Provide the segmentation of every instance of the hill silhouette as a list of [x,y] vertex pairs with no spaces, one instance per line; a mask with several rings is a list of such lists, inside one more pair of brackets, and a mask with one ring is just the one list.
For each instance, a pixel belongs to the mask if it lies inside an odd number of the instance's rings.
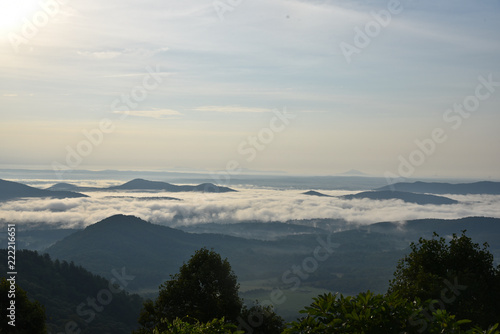
[[89,197],[86,195],[75,192],[69,191],[54,191],[36,188],[23,184],[15,182],[3,180],[0,179],[0,201],[2,201],[20,198],[42,198],[46,197],[53,198],[70,198]]
[[[41,255],[34,251],[18,250],[16,254],[16,268],[19,273],[16,278],[16,283],[27,292],[29,298],[37,300],[44,306],[47,318],[48,333],[70,333],[66,330],[73,325],[72,333],[105,333],[128,334],[138,326],[137,321],[142,305],[142,299],[137,295],[131,295],[121,290],[128,283],[125,279],[121,282],[115,278],[112,282],[118,285],[114,286],[107,280],[91,273],[87,270],[74,264],[57,260],[53,261],[47,254]],[[120,276],[122,272],[122,267],[110,267],[109,271],[115,270],[116,276]],[[1,261],[0,270],[4,273],[8,271],[7,262]],[[7,250],[1,249],[2,258],[7,258]],[[95,308],[88,303],[93,300],[95,304]],[[124,273],[128,275],[126,268]]]
[[[474,218],[451,220],[430,219],[405,222],[392,222],[363,226],[349,224],[330,219],[302,220],[292,221],[310,228],[302,229],[293,226],[293,234],[266,241],[209,233],[198,234],[185,232],[164,226],[155,225],[133,216],[115,215],[70,235],[45,250],[53,257],[74,262],[98,274],[111,279],[109,268],[126,267],[128,273],[136,277],[127,288],[149,298],[156,297],[159,284],[165,282],[194,252],[202,247],[212,249],[228,259],[242,286],[242,296],[248,300],[266,300],[274,288],[281,287],[287,293],[291,287],[300,285],[300,289],[294,292],[309,301],[308,289],[324,289],[352,295],[366,289],[380,293],[386,291],[398,260],[408,251],[409,244],[422,236],[432,237],[432,232],[436,231],[443,235],[459,234],[463,229],[467,229],[469,235],[479,242],[489,242],[493,255],[500,256],[500,237],[491,226],[500,227],[500,219],[478,217]],[[239,230],[239,224],[221,226],[207,226],[209,232],[233,234]],[[295,270],[306,268],[318,254],[322,259],[313,275],[305,270],[295,276]],[[284,227],[262,224],[261,232],[271,235],[283,233]],[[286,314],[292,321],[297,315],[296,310]],[[300,306],[306,302],[302,299]]]
[[81,187],[67,183],[59,183],[52,186],[47,190],[84,191],[121,191],[119,190],[128,191],[137,191],[141,190],[146,191],[184,192],[198,192],[217,193],[236,192],[236,190],[226,187],[220,186],[210,183],[205,183],[197,185],[175,185],[165,182],[147,180],[138,178],[127,182],[121,185],[103,188],[91,187]]
[[311,196],[326,197],[332,197],[334,196],[327,195],[320,192],[315,191],[311,190],[303,193],[302,194]]
[[409,192],[395,191],[369,191],[367,192],[362,192],[357,194],[347,195],[342,196],[339,198],[348,199],[361,199],[365,198],[375,200],[383,200],[398,199],[408,203],[413,203],[421,205],[426,205],[430,204],[437,205],[442,205],[457,204],[458,201],[445,197],[441,196],[422,194],[413,193]]
[[[135,216],[115,215],[87,227],[59,241],[46,250],[53,257],[81,264],[93,272],[103,275],[109,275],[109,265],[120,266],[126,266],[138,279],[130,284],[132,289],[142,286],[157,286],[165,281],[197,249],[203,246],[215,248],[227,256],[230,255],[234,259],[247,252],[249,248],[266,246],[263,241],[245,239],[223,235],[211,234],[192,234],[168,227],[152,224]],[[239,274],[246,275],[253,272],[252,266],[258,266],[260,260],[256,258],[243,263],[234,261],[234,268]]]
[[112,190],[152,190],[174,192],[190,192],[190,191],[215,193],[220,192],[232,192],[236,190],[225,187],[220,187],[215,185],[211,183],[206,183],[194,186],[188,185],[174,185],[166,182],[150,181],[142,179],[135,179],[122,185],[106,188]]
[[58,183],[48,188],[47,189],[47,190],[58,191],[74,191],[78,192],[93,191],[98,191],[102,190],[102,188],[92,187],[84,187],[78,186],[68,183]]
[[369,174],[367,174],[358,170],[354,169],[352,169],[343,173],[338,174],[338,175],[349,176],[369,176]]
[[496,239],[500,241],[500,218],[482,217],[465,217],[467,218],[453,219],[424,219],[412,220],[401,223],[402,222],[381,222],[370,225],[369,227],[372,232],[404,234],[416,234],[420,235],[432,232],[435,232],[441,235],[449,235],[458,231],[467,230],[467,234],[474,235],[475,238],[485,239],[489,235],[499,235]]
[[456,184],[436,182],[426,182],[418,181],[412,183],[402,182],[389,185],[376,189],[378,191],[401,191],[419,193],[444,194],[459,194],[463,195],[472,194],[492,194],[496,195],[500,194],[500,182],[485,181],[470,183],[460,183]]

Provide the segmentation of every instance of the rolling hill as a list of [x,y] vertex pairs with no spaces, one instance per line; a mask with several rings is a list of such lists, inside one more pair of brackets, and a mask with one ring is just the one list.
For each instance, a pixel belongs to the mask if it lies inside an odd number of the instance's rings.
[[363,199],[365,198],[373,200],[383,200],[398,199],[408,203],[413,203],[421,205],[426,205],[430,204],[435,205],[444,205],[457,204],[458,201],[445,197],[441,196],[432,195],[398,191],[369,191],[350,195],[346,195],[339,197],[345,199]]
[[435,182],[424,182],[418,181],[411,183],[407,183],[403,182],[385,186],[375,190],[380,191],[400,191],[418,193],[445,194],[458,194],[462,195],[473,194],[485,194],[500,195],[500,182],[484,181],[472,183],[459,183],[455,184]]
[[[61,260],[72,261],[98,274],[109,277],[109,267],[119,267],[126,266],[128,271],[137,278],[130,285],[131,291],[156,293],[158,285],[162,283],[172,274],[198,249],[202,247],[212,248],[228,259],[240,281],[267,280],[280,278],[293,265],[302,263],[304,259],[312,255],[314,250],[328,242],[343,245],[338,247],[338,253],[322,263],[322,271],[332,270],[337,273],[339,270],[350,271],[353,265],[362,267],[367,276],[371,269],[371,253],[375,250],[390,249],[399,250],[405,247],[399,240],[394,241],[398,246],[391,245],[393,236],[377,238],[378,233],[372,233],[370,239],[359,237],[367,232],[358,230],[336,233],[329,236],[329,232],[317,228],[315,233],[303,233],[290,235],[271,241],[264,241],[211,233],[205,234],[187,233],[183,231],[149,223],[134,216],[115,215],[70,235],[51,246],[45,251],[50,255]],[[356,261],[340,255],[355,251],[358,254],[364,253],[367,248],[369,252]],[[297,230],[312,232],[313,229],[297,226]],[[385,286],[385,279],[376,283]],[[391,264],[396,257],[391,252]],[[386,267],[389,275],[393,267]],[[274,229],[271,223],[268,229]],[[362,274],[358,280],[363,281]]]
[[[268,244],[262,241],[238,238],[225,235],[211,234],[199,234],[187,233],[180,230],[158,225],[152,224],[133,216],[115,215],[89,226],[83,230],[70,235],[56,243],[46,250],[51,256],[62,260],[73,261],[84,266],[93,272],[106,276],[109,272],[109,265],[118,267],[126,266],[138,279],[131,283],[131,288],[157,287],[172,274],[198,249],[204,246],[215,249],[225,256],[233,260],[235,273],[245,277],[255,275],[254,268],[263,262],[255,256],[251,257],[244,254],[258,254],[264,252]],[[294,244],[280,244],[283,252],[302,249]],[[246,261],[238,261],[241,256],[246,257]]]
[[[19,273],[16,278],[16,282],[27,294],[30,299],[39,301],[44,307],[47,318],[48,333],[75,333],[88,334],[101,333],[128,334],[138,327],[137,321],[142,305],[142,299],[137,295],[130,295],[122,289],[128,283],[124,279],[122,284],[116,277],[112,282],[118,282],[115,289],[108,280],[91,273],[87,270],[73,263],[63,262],[57,260],[53,261],[47,254],[43,255],[27,250],[18,250],[16,254],[17,269]],[[0,269],[4,274],[8,271],[7,262],[1,261]],[[115,273],[119,276],[122,272],[120,267],[111,267],[109,271],[116,269]],[[0,253],[3,258],[7,259],[7,250],[1,248]],[[25,318],[18,321],[27,321]],[[92,304],[93,300],[97,304]],[[72,327],[71,331],[67,330]]]
[[[45,250],[54,258],[71,261],[111,280],[110,268],[126,267],[127,273],[136,277],[127,288],[146,297],[156,297],[158,286],[178,271],[178,267],[198,249],[205,247],[212,249],[228,259],[240,282],[242,295],[247,301],[268,299],[274,288],[281,288],[289,301],[278,310],[288,320],[294,320],[298,309],[309,302],[312,295],[328,290],[348,294],[355,294],[361,291],[385,292],[398,262],[409,250],[408,245],[422,237],[432,237],[433,230],[446,237],[466,229],[475,242],[488,242],[497,261],[500,257],[500,219],[476,217],[451,220],[429,219],[401,222],[385,222],[364,226],[330,219],[298,220],[292,223],[308,227],[300,233],[266,241],[209,233],[196,234],[150,223],[133,216],[115,215],[70,235]],[[231,234],[246,226],[231,225],[207,226],[211,232]],[[286,227],[269,224],[260,228],[263,234],[281,233]],[[322,257],[321,261],[313,262],[317,255]],[[246,224],[249,229],[256,228],[251,224]],[[331,252],[325,252],[324,244]]]
[[121,185],[104,188],[88,187],[80,187],[67,183],[58,183],[48,188],[48,190],[83,191],[81,192],[90,191],[154,191],[177,192],[198,192],[217,193],[236,192],[236,190],[226,187],[220,186],[210,183],[204,183],[197,185],[174,185],[166,182],[152,181],[141,179],[134,179]]
[[5,180],[0,180],[0,201],[3,201],[21,198],[70,198],[89,197],[86,195],[75,192],[69,191],[54,191],[36,188],[19,183]]
[[334,197],[329,195],[328,195],[315,191],[311,190],[303,193],[302,194],[310,196],[327,197]]

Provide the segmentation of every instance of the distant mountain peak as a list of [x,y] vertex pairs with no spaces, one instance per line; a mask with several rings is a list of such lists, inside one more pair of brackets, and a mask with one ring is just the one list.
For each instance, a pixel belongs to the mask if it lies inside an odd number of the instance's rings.
[[77,191],[78,187],[75,185],[67,183],[58,183],[46,189],[48,190],[57,191]]
[[198,185],[194,186],[190,185],[176,185],[165,182],[159,181],[152,181],[141,179],[135,179],[121,185],[108,188],[110,190],[152,190],[172,192],[188,192],[192,191],[217,193],[221,192],[233,192],[237,190],[226,187],[218,186],[214,184],[210,183],[205,183]]
[[44,189],[37,188],[33,187],[23,184],[11,181],[1,180],[0,178],[0,200],[9,200],[19,198],[68,198],[89,197],[86,195],[75,192],[69,191],[55,191]]
[[302,194],[311,196],[328,197],[334,197],[329,195],[328,195],[315,191],[311,190],[303,193]]
[[367,174],[361,171],[354,169],[352,169],[348,171],[340,174],[338,175],[353,176],[369,176],[369,174]]
[[96,223],[97,224],[102,223],[131,222],[150,223],[134,215],[132,215],[116,214],[106,218]]
[[445,205],[456,204],[459,202],[457,201],[446,197],[433,195],[407,192],[399,191],[382,190],[378,191],[368,191],[350,195],[346,195],[339,197],[345,199],[360,199],[383,200],[398,199],[408,203],[413,203],[421,205],[433,204],[434,205]]
[[117,215],[113,215],[102,220],[99,222],[108,222],[122,220],[127,220],[132,221],[130,220],[141,221],[145,221],[140,218],[134,215],[116,214]]
[[136,178],[123,184],[122,186],[127,186],[131,187],[134,186],[142,187],[155,186],[163,186],[170,185],[169,183],[157,181],[151,181],[139,178]]

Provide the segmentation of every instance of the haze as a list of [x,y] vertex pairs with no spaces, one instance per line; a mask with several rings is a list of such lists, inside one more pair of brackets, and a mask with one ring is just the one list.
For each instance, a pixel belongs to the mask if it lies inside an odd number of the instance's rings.
[[[354,168],[376,176],[435,177],[500,178],[499,166],[500,82],[499,1],[438,1],[299,1],[295,0],[253,1],[94,1],[53,1],[28,1],[11,5],[1,14],[0,35],[0,168],[44,168],[95,169],[283,172],[292,174],[325,175],[339,173]],[[402,159],[410,163],[412,168],[401,167]],[[71,151],[80,152],[79,157],[71,156]]]

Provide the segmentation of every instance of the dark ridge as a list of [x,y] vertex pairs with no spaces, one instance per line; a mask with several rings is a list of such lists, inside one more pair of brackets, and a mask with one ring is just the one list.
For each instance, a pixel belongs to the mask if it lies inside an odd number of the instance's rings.
[[0,200],[8,200],[20,198],[41,198],[45,197],[56,198],[70,198],[89,197],[86,195],[69,191],[54,191],[36,188],[19,183],[10,181],[0,180]]
[[311,196],[328,197],[334,197],[329,195],[328,195],[315,191],[311,190],[303,193],[302,194]]
[[206,183],[194,186],[186,185],[175,185],[168,183],[164,182],[152,181],[141,179],[135,179],[122,185],[106,188],[109,190],[154,190],[172,192],[189,192],[193,191],[198,192],[218,193],[231,192],[236,191],[227,187],[218,186],[211,183]]
[[408,183],[403,182],[385,186],[377,189],[379,191],[401,191],[419,193],[446,194],[460,194],[464,195],[471,194],[492,194],[496,195],[500,194],[500,182],[484,181],[472,183],[460,183],[456,184],[433,182],[426,182],[416,181],[418,182]]
[[340,198],[347,199],[361,199],[365,198],[375,200],[382,200],[399,199],[405,202],[409,203],[413,203],[421,205],[425,205],[429,204],[436,205],[445,205],[456,204],[459,202],[457,201],[446,197],[431,195],[397,191],[369,191],[367,192],[362,192],[357,194],[341,196]]

